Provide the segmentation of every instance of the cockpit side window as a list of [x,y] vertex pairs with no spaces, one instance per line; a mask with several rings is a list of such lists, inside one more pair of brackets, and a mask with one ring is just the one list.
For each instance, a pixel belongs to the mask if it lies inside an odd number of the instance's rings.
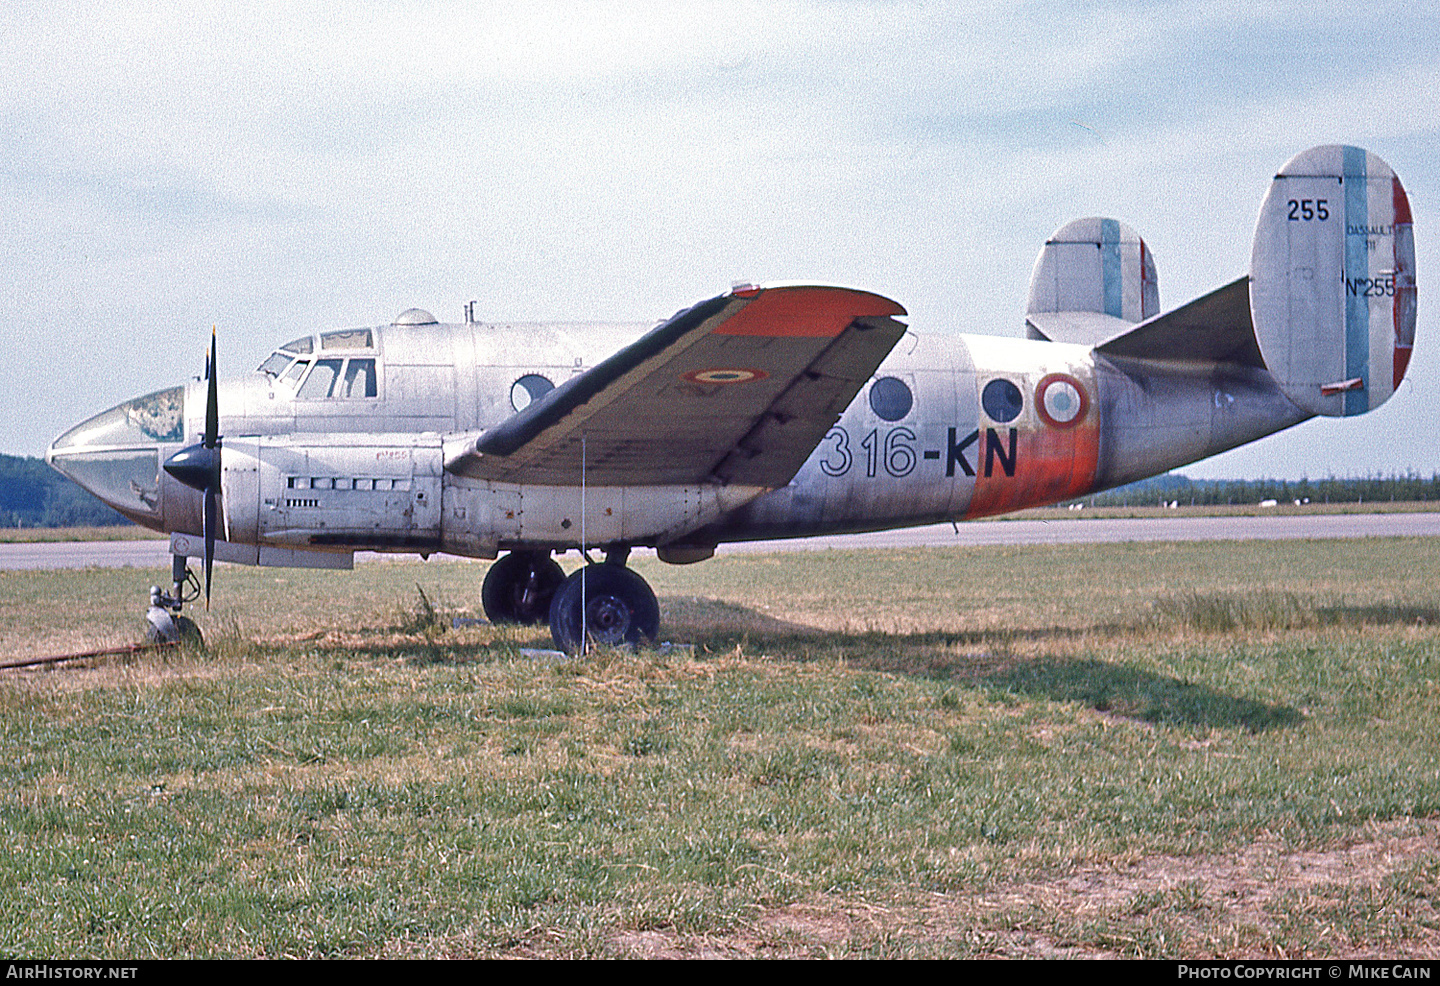
[[324,358],[314,361],[313,368],[310,360],[298,360],[285,372],[281,382],[297,388],[296,398],[304,400],[346,399],[376,398],[378,394],[376,358],[372,357],[353,357],[348,359]]
[[352,358],[348,362],[345,372],[343,384],[337,396],[348,398],[372,398],[377,397],[376,370],[374,358]]
[[300,399],[318,399],[331,397],[335,382],[339,377],[343,361],[339,359],[322,359],[317,361],[314,368],[306,379],[298,394]]
[[296,354],[308,354],[312,353],[314,344],[313,337],[306,336],[284,344],[280,349]]
[[282,378],[283,381],[292,385],[297,384],[300,379],[308,368],[310,364],[310,360],[297,360],[291,365]]

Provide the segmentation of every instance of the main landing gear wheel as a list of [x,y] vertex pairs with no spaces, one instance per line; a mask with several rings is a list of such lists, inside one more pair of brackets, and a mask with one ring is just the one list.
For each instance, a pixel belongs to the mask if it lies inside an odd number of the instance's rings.
[[606,646],[632,646],[656,640],[659,627],[659,607],[654,593],[641,577],[623,566],[609,563],[587,565],[570,576],[555,594],[550,607],[549,619],[554,640],[558,648],[569,654],[582,653],[587,636],[590,642]]
[[483,582],[481,595],[483,611],[492,623],[533,625],[544,622],[548,617],[552,598],[565,579],[564,571],[548,554],[539,552],[517,551],[509,554],[491,566]]

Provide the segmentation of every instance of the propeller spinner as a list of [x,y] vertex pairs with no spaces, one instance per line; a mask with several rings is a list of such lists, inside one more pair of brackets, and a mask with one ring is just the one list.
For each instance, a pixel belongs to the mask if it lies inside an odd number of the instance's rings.
[[216,528],[221,477],[221,439],[218,433],[218,384],[216,376],[216,332],[212,326],[212,340],[206,363],[207,395],[205,429],[201,442],[183,448],[164,462],[164,470],[178,481],[203,493],[203,535],[205,543],[204,567],[206,608],[209,609]]

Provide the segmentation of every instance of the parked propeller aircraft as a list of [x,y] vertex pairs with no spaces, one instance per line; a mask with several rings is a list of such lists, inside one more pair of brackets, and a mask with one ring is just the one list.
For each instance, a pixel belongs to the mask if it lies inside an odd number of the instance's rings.
[[[1032,277],[1024,338],[925,335],[908,329],[899,303],[864,291],[817,285],[738,286],[655,325],[441,323],[413,308],[386,326],[309,333],[281,346],[246,378],[219,383],[213,336],[206,378],[125,402],[67,431],[48,449],[47,461],[138,524],[170,533],[174,583],[169,594],[152,589],[153,632],[171,638],[193,627],[180,610],[201,591],[186,558],[202,557],[208,606],[213,559],[255,565],[350,568],[355,550],[450,553],[494,560],[481,588],[484,610],[494,622],[548,623],[560,648],[654,640],[660,617],[654,593],[625,563],[633,546],[654,547],[663,562],[703,561],[723,542],[865,531],[987,516],[1059,501],[1167,471],[1322,415],[1351,416],[1380,406],[1402,382],[1414,340],[1416,285],[1410,206],[1399,180],[1382,160],[1356,147],[1322,146],[1297,155],[1277,174],[1260,209],[1249,274],[1175,310],[1161,314],[1154,258],[1140,236],[1113,219],[1083,218],[1060,228],[1042,248]],[[551,555],[577,549],[606,556],[567,577]]]

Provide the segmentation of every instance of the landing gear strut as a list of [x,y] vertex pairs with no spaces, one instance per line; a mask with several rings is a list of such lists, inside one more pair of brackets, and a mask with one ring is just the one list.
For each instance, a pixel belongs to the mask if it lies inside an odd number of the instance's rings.
[[150,606],[147,612],[147,642],[151,644],[178,644],[203,647],[203,638],[194,621],[180,614],[184,603],[196,600],[201,592],[200,583],[194,574],[189,571],[185,555],[172,555],[172,588],[169,594],[164,593],[158,585],[150,588]]

